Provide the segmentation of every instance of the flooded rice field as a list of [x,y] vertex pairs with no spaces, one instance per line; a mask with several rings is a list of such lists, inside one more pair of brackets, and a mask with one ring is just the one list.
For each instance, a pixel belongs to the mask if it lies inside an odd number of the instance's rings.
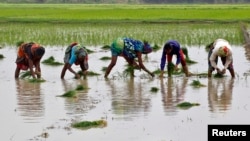
[[[86,140],[93,141],[108,141],[112,140],[127,141],[207,141],[207,128],[208,124],[250,124],[250,77],[250,62],[249,57],[245,52],[244,47],[232,46],[234,51],[234,65],[236,74],[236,78],[232,80],[228,70],[225,77],[208,79],[207,77],[200,77],[194,76],[187,78],[183,75],[160,79],[156,76],[152,80],[145,72],[136,70],[135,73],[136,77],[132,78],[121,75],[127,64],[122,57],[118,58],[117,64],[112,70],[108,80],[103,79],[104,73],[101,68],[108,66],[109,61],[99,60],[104,56],[110,56],[110,52],[99,49],[101,47],[89,47],[94,53],[89,54],[89,70],[101,74],[97,76],[89,76],[86,80],[82,79],[76,80],[71,73],[67,72],[64,80],[59,79],[62,66],[49,66],[41,63],[42,73],[42,78],[46,80],[44,83],[31,83],[24,79],[15,80],[14,77],[16,53],[16,49],[11,47],[7,47],[0,49],[0,53],[6,57],[0,60],[0,101],[1,105],[0,110],[1,114],[0,121],[0,140],[5,141],[70,141]],[[188,49],[190,59],[199,62],[189,66],[189,71],[193,73],[207,73],[207,53],[203,47],[190,46]],[[78,129],[70,127],[72,123],[80,121],[91,121],[100,119],[107,120],[107,126],[102,128]],[[159,69],[161,54],[161,50],[148,54],[148,58],[144,63],[149,70],[153,71]],[[59,62],[63,62],[63,56],[65,47],[46,47],[46,52],[42,60],[52,56]],[[57,97],[68,91],[74,89],[80,84],[88,88],[77,92],[77,96],[73,98],[69,98]],[[184,101],[195,103],[199,103],[200,105],[185,109],[178,108],[176,105]],[[193,80],[199,80],[205,87],[194,88],[191,84]],[[150,91],[152,87],[156,87],[160,91],[152,92]],[[72,66],[76,71],[81,69],[77,66]]]

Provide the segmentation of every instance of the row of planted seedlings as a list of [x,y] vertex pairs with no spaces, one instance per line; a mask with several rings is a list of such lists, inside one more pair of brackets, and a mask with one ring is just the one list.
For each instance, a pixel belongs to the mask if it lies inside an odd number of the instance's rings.
[[88,23],[78,24],[58,24],[55,26],[54,24],[38,23],[19,23],[13,24],[1,23],[0,31],[0,47],[9,46],[14,46],[17,41],[33,41],[45,46],[62,46],[67,45],[72,42],[76,41],[86,46],[97,46],[105,44],[109,44],[118,37],[131,37],[136,39],[145,40],[152,44],[156,44],[163,45],[167,40],[172,39],[179,41],[182,45],[186,46],[195,45],[200,46],[204,46],[212,41],[217,38],[223,38],[229,40],[233,44],[237,45],[241,45],[243,40],[242,34],[238,24],[227,24],[226,26],[223,24],[179,24],[175,24],[167,23],[169,24],[159,23],[155,24],[151,23],[135,23],[127,23],[107,24],[109,23],[92,24]]

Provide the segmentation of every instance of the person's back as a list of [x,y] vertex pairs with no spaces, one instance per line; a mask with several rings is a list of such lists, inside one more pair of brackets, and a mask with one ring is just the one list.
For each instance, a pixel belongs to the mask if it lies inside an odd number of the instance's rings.
[[[23,43],[19,46],[17,56],[16,63],[17,65],[15,73],[15,78],[18,78],[20,71],[21,70],[26,70],[29,68],[31,72],[32,77],[35,78],[35,74],[37,74],[37,78],[40,78],[41,74],[40,61],[43,56],[45,52],[45,48],[41,46],[42,45],[35,43],[32,42],[28,43]],[[35,71],[34,73],[33,68],[35,65]]]
[[80,78],[80,75],[75,72],[71,67],[73,64],[78,65],[80,65],[82,71],[84,75],[85,78],[87,73],[88,67],[88,54],[87,49],[83,46],[75,42],[74,43],[70,43],[72,44],[68,46],[65,52],[64,59],[64,63],[65,63],[61,73],[61,78],[63,79],[66,72],[66,70],[68,70],[75,75],[76,78]]

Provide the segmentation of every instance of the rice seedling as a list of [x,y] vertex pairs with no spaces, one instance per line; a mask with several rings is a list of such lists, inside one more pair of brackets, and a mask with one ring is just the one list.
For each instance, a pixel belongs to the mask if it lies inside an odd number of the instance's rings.
[[167,73],[168,71],[168,76],[171,77],[174,71],[174,68],[175,66],[172,62],[167,64],[167,71],[168,69]]
[[26,78],[30,78],[31,76],[31,72],[29,71],[24,71],[20,73],[20,78],[22,79]]
[[159,88],[155,87],[151,87],[151,90],[149,91],[154,92],[158,92]]
[[105,60],[103,61],[110,60],[111,60],[111,57],[103,56],[105,57],[101,57],[100,60]]
[[88,53],[89,54],[94,53],[94,51],[89,49],[86,49]]
[[105,46],[101,47],[101,49],[106,50],[110,50],[110,46],[108,45],[103,45]]
[[[94,76],[101,75],[97,73],[92,71],[88,71],[87,74],[89,76]],[[80,76],[83,76],[83,72],[81,70],[77,72]]]
[[[160,24],[136,23],[136,27],[134,23],[118,23],[114,25],[109,24],[105,23],[100,23],[92,25],[88,23],[76,24],[60,24],[55,27],[54,24],[36,23],[17,23],[11,24],[1,23],[0,41],[0,45],[3,43],[10,45],[17,44],[13,41],[20,40],[35,41],[43,44],[44,45],[56,45],[61,46],[66,45],[73,40],[77,40],[78,42],[82,42],[86,45],[93,46],[99,46],[103,44],[110,44],[115,38],[119,37],[121,32],[125,36],[132,37],[138,39],[147,39],[147,41],[152,42],[156,45],[158,44],[161,45],[165,43],[166,39],[175,39],[182,43],[182,45],[186,46],[191,45],[200,46],[204,46],[212,41],[216,38],[224,38],[231,41],[232,44],[240,45],[242,42],[242,34],[237,24],[227,24],[227,26],[220,24],[170,24]],[[93,52],[90,47],[88,50],[89,53]],[[34,35],[32,31],[36,31]],[[39,30],[36,29],[39,25]],[[86,28],[81,28],[83,26]]]
[[93,128],[94,126],[94,128],[98,127],[102,128],[107,126],[107,121],[103,120],[96,120],[94,121],[85,121],[77,122],[72,124],[72,127],[82,129],[86,129]]
[[215,73],[213,76],[216,78],[223,78],[225,76],[223,74],[219,73]]
[[28,79],[29,82],[34,83],[41,83],[47,81],[43,79],[31,78],[33,79]]
[[194,106],[198,106],[201,104],[197,103],[183,102],[178,104],[177,103],[177,107],[184,109],[187,109]]
[[200,87],[204,87],[205,85],[199,82],[201,81],[198,80],[193,80],[191,84],[191,86],[198,87],[196,88]]
[[102,67],[101,71],[105,72],[107,69],[107,67]]
[[153,51],[157,51],[161,49],[161,46],[157,45],[158,44],[154,44],[154,46],[152,46]]
[[[160,71],[162,70],[158,69],[152,72],[155,74],[160,74],[162,72]],[[165,70],[165,72],[166,72],[166,71]]]
[[51,65],[54,66],[63,65],[63,63],[55,61],[54,57],[52,56],[50,56],[50,57],[42,61],[43,64]]
[[63,94],[59,96],[62,97],[69,97],[67,98],[71,97],[75,97],[76,95],[76,91],[74,90],[70,90],[66,92]]
[[4,55],[0,54],[0,59],[3,59],[4,57]]
[[83,85],[77,85],[76,89],[74,90],[80,91],[85,89]]
[[94,76],[101,75],[101,74],[91,71],[88,71],[87,75],[90,76]]

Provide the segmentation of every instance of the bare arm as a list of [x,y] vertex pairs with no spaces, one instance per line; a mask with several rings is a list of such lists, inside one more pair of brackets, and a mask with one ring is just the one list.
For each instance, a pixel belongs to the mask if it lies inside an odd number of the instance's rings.
[[30,71],[33,78],[37,78],[35,76],[35,71],[34,73],[33,66],[34,66],[33,62],[29,57],[28,62]]
[[142,53],[141,52],[137,52],[137,55],[140,68],[142,69],[153,77],[154,77],[154,74],[149,71],[144,65],[142,61]]
[[63,79],[67,70],[68,70],[72,73],[78,78],[81,77],[72,69],[71,65],[72,66],[71,64],[67,63],[65,63],[61,73],[61,79]]
[[37,76],[37,78],[41,78],[41,72],[40,63],[40,59],[36,62],[35,67],[35,73]]

